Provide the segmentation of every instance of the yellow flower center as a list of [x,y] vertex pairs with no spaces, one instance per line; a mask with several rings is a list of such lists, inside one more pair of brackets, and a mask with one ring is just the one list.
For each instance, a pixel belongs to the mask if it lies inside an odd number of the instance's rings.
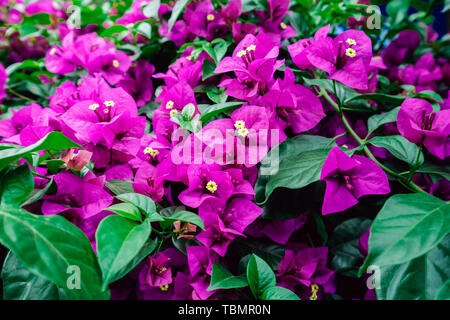
[[280,28],[284,30],[285,29],[287,28],[287,25],[283,22],[280,23]]
[[146,147],[143,152],[145,154],[149,154],[153,157],[157,156],[159,153],[159,151],[151,148],[152,147]]
[[165,108],[168,109],[172,109],[174,105],[174,102],[170,100],[170,101],[167,102]]
[[317,292],[319,288],[320,287],[316,284],[312,284],[311,287],[312,294],[310,298],[310,300],[317,300]]
[[248,51],[253,51],[257,48],[256,47],[255,45],[251,45],[245,50]]
[[349,38],[345,41],[350,45],[356,45],[356,41],[354,39],[350,38]]
[[178,113],[178,110],[174,109],[170,111],[170,116],[173,116]]
[[242,50],[238,52],[237,55],[238,57],[242,57],[246,55],[246,51],[244,50]]
[[209,21],[213,21],[215,18],[213,14],[208,14],[207,17],[208,22]]
[[160,271],[160,273],[162,273],[168,269],[165,267],[163,267]]
[[246,137],[247,136],[249,132],[247,128],[243,127],[245,128],[239,128],[237,132],[239,136],[244,137]]
[[239,120],[235,122],[234,126],[236,129],[240,129],[245,127],[245,122],[243,120]]
[[161,291],[165,291],[164,292],[168,290],[169,286],[168,284],[164,285],[163,285],[159,287],[161,290]]
[[113,60],[113,66],[117,68],[118,66],[119,68],[119,62],[117,60]]
[[54,55],[56,52],[56,48],[52,48],[49,53],[50,55]]
[[210,180],[206,185],[206,189],[212,193],[213,193],[217,190],[218,186],[217,185],[214,181]]
[[109,109],[105,109],[102,111],[106,114],[109,113]]
[[347,48],[345,54],[349,57],[354,57],[356,56],[356,52],[355,50],[351,48]]
[[96,103],[94,104],[89,105],[89,109],[91,110],[95,110],[94,111],[98,108],[99,108],[99,104]]
[[104,105],[108,107],[111,107],[115,105],[114,101],[110,100],[106,101],[104,101]]
[[153,157],[157,156],[159,153],[159,151],[154,149],[155,150],[151,150],[150,155]]

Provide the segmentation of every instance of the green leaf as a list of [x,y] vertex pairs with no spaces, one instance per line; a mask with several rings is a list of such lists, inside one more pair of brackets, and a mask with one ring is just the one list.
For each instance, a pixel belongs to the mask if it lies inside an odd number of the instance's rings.
[[256,255],[252,253],[252,255],[247,266],[247,277],[248,283],[252,293],[256,299],[260,299],[264,292],[268,289],[276,286],[276,281],[275,274],[267,263]]
[[444,283],[438,291],[434,299],[437,300],[450,300],[450,279]]
[[27,270],[22,263],[19,262],[13,252],[10,251],[5,260],[2,269],[1,277],[3,281],[3,300],[59,300],[64,297],[64,293],[53,283],[41,277],[35,275]]
[[191,103],[190,103],[183,107],[181,114],[184,120],[186,121],[190,121],[192,118],[196,110],[195,106]]
[[82,147],[69,139],[59,132],[55,131],[49,133],[43,138],[34,144],[26,147],[5,149],[0,151],[0,170],[4,168],[11,163],[33,152],[44,150],[64,150],[74,148],[78,148],[82,149]]
[[135,221],[142,222],[142,217],[140,211],[137,207],[132,204],[128,203],[118,203],[120,204],[116,204],[104,209],[104,210],[108,210],[113,212],[121,216]]
[[419,98],[429,100],[431,100],[431,102],[443,103],[443,100],[441,96],[437,93],[433,91],[428,90],[424,90],[414,95],[414,98]]
[[360,274],[366,270],[368,266],[375,265],[382,266],[400,264],[420,256],[428,252],[442,240],[446,234],[450,233],[450,204],[433,196],[424,194],[397,194],[388,199],[376,217],[371,228],[369,240],[369,253],[367,258],[359,273]]
[[149,238],[151,231],[151,225],[147,219],[141,224],[135,222],[127,219],[121,216],[111,215],[101,221],[96,232],[97,249],[99,261],[103,276],[103,286],[105,289],[107,285],[123,277],[125,274],[119,272],[134,259]]
[[244,239],[238,238],[234,240],[233,244],[235,244],[240,256],[244,256],[250,254],[256,254],[269,264],[274,271],[278,266],[282,258],[284,257],[286,248],[269,240],[248,238]]
[[210,285],[206,291],[211,291],[219,289],[223,289],[242,288],[248,286],[247,280],[245,276],[235,276],[230,272],[222,265],[216,262],[215,262],[212,267],[211,280]]
[[156,206],[154,202],[151,198],[141,194],[135,193],[127,193],[125,194],[121,194],[116,196],[116,198],[122,201],[130,203],[134,205],[141,210],[148,216],[156,212]]
[[381,93],[368,93],[366,94],[359,94],[355,96],[351,97],[344,102],[344,104],[356,100],[371,100],[377,102],[384,102],[388,104],[392,104],[397,105],[401,104],[406,98],[407,97],[402,96],[385,94]]
[[450,8],[450,0],[445,0],[444,5],[444,7],[441,12],[447,12]]
[[263,203],[265,203],[273,191],[277,188],[282,187],[292,189],[300,189],[312,183],[320,180],[320,174],[324,163],[329,153],[330,149],[320,149],[318,150],[306,151],[294,157],[286,159],[280,162],[279,168],[278,172],[270,177],[267,183],[265,193],[266,198]]
[[396,122],[398,113],[401,107],[397,107],[383,114],[378,114],[371,116],[368,120],[368,131],[371,132],[375,131],[376,129],[385,124],[393,122]]
[[179,16],[185,7],[189,2],[191,0],[177,0],[172,10],[171,16],[170,17],[168,21],[168,32],[170,33],[172,28],[174,24],[177,20]]
[[450,236],[447,235],[443,240],[427,253],[421,256],[402,264],[380,268],[380,286],[375,290],[378,300],[418,300],[449,299],[448,280],[450,277],[450,270],[448,267],[450,264]]
[[[397,158],[408,163],[413,166],[416,164],[416,160],[419,150],[416,144],[410,142],[402,136],[398,135],[392,136],[378,136],[371,139],[367,142],[375,146],[386,148],[389,152]],[[420,150],[420,153],[418,165],[421,165],[424,161],[424,157],[422,152]]]
[[234,101],[232,102],[227,102],[213,105],[203,104],[198,105],[198,108],[201,114],[201,119],[203,124],[208,122],[211,118],[221,113],[226,111],[231,110],[243,104],[243,102],[238,101]]
[[152,37],[152,27],[150,23],[144,21],[136,24],[134,28],[136,32],[137,32],[144,35],[145,36],[149,39]]
[[157,19],[158,17],[158,13],[160,6],[160,0],[153,0],[148,4],[143,7],[142,11],[146,18],[153,18]]
[[336,145],[332,139],[320,136],[308,135],[299,135],[288,139],[287,139],[280,144],[272,148],[271,149],[261,163],[260,171],[255,187],[256,194],[255,198],[258,203],[264,202],[266,185],[271,175],[262,175],[261,169],[267,166],[269,167],[273,164],[271,160],[280,162],[286,159],[295,157],[303,152],[321,149],[331,148]]
[[118,195],[128,193],[133,193],[134,191],[131,183],[122,180],[116,179],[112,179],[105,182],[105,186],[109,188],[114,194]]
[[177,211],[179,212],[174,212],[171,216],[167,217],[164,217],[164,220],[173,222],[176,221],[188,222],[197,226],[204,230],[205,229],[204,224],[202,220],[197,214],[187,211]]
[[410,2],[409,0],[392,0],[394,1],[389,1],[389,2],[386,7],[386,11],[392,19],[391,25],[397,25],[399,24],[406,19],[409,6]]
[[[2,244],[14,252],[20,262],[32,273],[51,281],[64,291],[68,299],[109,299],[109,291],[101,290],[101,272],[95,255],[89,241],[82,231],[61,216],[39,216],[31,214],[22,209],[0,207],[0,240]],[[80,289],[69,288],[68,284],[71,276],[68,272],[71,266],[77,266],[80,271]]]
[[38,14],[29,15],[25,15],[24,14],[22,23],[32,25],[50,25],[52,24],[50,15],[47,13],[36,13]]
[[128,28],[122,25],[114,25],[102,31],[99,35],[101,37],[110,37],[114,35],[115,34],[119,34],[122,32],[127,31],[128,33]]
[[[356,96],[359,94],[355,90],[341,83],[335,81],[337,95],[340,101],[350,101],[351,98]],[[312,85],[318,86],[328,91],[334,95],[334,80],[328,79],[311,79],[303,78],[305,86],[311,87]]]
[[1,194],[0,203],[1,206],[18,206],[31,194],[34,189],[34,180],[29,167],[26,163],[18,167],[11,168],[0,176],[0,196]]
[[418,173],[436,174],[448,180],[450,180],[450,170],[449,166],[441,166],[433,164],[434,163],[425,162],[424,164],[419,167],[416,171]]
[[22,203],[22,207],[24,206],[35,202],[42,198],[52,186],[53,185],[55,185],[54,180],[53,178],[52,178],[43,189],[35,189],[26,200]]
[[261,300],[300,300],[298,296],[296,294],[289,290],[283,287],[281,287],[275,286],[277,287],[272,287],[265,290],[261,297]]
[[16,71],[27,68],[34,69],[38,69],[40,68],[40,64],[37,61],[33,60],[23,60],[25,61],[15,63],[8,66],[5,71],[8,75],[9,76],[10,76],[15,73],[16,73]]
[[359,240],[362,234],[367,231],[371,224],[371,220],[363,217],[357,217],[344,221],[335,228],[328,244],[330,251],[333,255],[331,263],[332,268],[340,274],[347,276],[356,278],[358,273],[359,268],[365,257],[360,253],[358,248],[359,244]]
[[216,67],[216,64],[207,59],[206,58],[203,62],[202,69],[202,79],[203,81],[209,78],[210,77],[215,75],[214,71]]

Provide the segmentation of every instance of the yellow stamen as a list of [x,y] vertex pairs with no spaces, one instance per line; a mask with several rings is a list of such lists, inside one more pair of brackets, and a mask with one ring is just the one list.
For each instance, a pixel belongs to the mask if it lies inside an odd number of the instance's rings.
[[111,107],[115,105],[114,101],[110,100],[106,101],[104,101],[104,105],[108,107]]
[[245,50],[248,51],[253,51],[257,48],[256,47],[255,45],[251,45]]
[[319,290],[319,286],[316,284],[312,284],[311,287],[312,294],[310,298],[310,300],[317,300],[317,291]]
[[209,21],[213,21],[215,18],[216,17],[212,14],[208,14],[207,16],[207,20]]
[[157,150],[152,150],[150,153],[151,156],[154,157],[158,155],[159,153],[159,151]]
[[113,66],[117,68],[118,66],[119,68],[119,62],[117,60],[113,60]]
[[234,127],[237,129],[245,128],[245,122],[243,120],[239,120],[235,122]]
[[345,41],[350,45],[356,45],[356,41],[353,39],[349,38]]
[[167,291],[169,287],[169,285],[168,284],[160,286],[161,291]]
[[174,102],[171,100],[167,102],[165,108],[168,109],[172,109],[174,105]]
[[212,193],[213,193],[217,190],[218,186],[217,185],[214,181],[211,180],[207,183],[206,188],[206,189]]
[[109,113],[109,109],[105,109],[102,111],[106,114]]
[[170,116],[173,116],[178,113],[178,110],[174,109],[170,111]]
[[245,128],[241,128],[237,130],[239,131],[237,132],[239,136],[244,137],[246,137],[247,136],[249,132],[247,128],[243,127]]
[[54,55],[56,52],[56,48],[52,48],[49,52],[50,55]]
[[354,57],[356,56],[356,52],[355,50],[351,48],[347,48],[345,54],[350,57]]
[[238,52],[237,55],[239,57],[245,56],[246,55],[246,51],[244,50],[242,50]]
[[283,22],[280,23],[280,28],[284,30],[285,29],[287,28],[287,25]]
[[95,110],[94,111],[98,108],[99,108],[99,104],[95,104],[97,103],[89,105],[89,109],[91,110]]

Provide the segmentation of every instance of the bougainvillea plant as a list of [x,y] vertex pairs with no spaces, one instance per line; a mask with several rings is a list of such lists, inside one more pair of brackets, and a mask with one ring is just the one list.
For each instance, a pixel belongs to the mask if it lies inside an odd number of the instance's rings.
[[450,99],[450,38],[435,20],[450,8],[450,1],[221,0],[55,1],[0,0],[0,254],[3,299],[232,299],[288,300],[379,299],[450,299]]

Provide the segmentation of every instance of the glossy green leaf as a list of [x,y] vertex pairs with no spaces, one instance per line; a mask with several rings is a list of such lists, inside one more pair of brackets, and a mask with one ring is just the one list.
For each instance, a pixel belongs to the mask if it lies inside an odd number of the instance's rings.
[[211,280],[210,285],[206,291],[211,291],[219,289],[223,289],[242,288],[248,286],[247,280],[245,276],[235,276],[230,272],[222,265],[219,263],[215,262],[212,267]]
[[116,196],[116,198],[122,201],[130,203],[134,205],[145,213],[147,216],[151,214],[156,212],[156,206],[154,202],[151,198],[141,194],[135,193],[128,193],[124,194],[121,194]]
[[280,162],[278,172],[270,177],[267,182],[265,192],[266,198],[263,203],[265,203],[273,191],[277,188],[282,187],[292,189],[300,189],[314,182],[319,181],[322,167],[329,153],[330,149],[320,149],[318,150],[306,151],[296,156],[284,160]]
[[114,194],[118,195],[128,193],[133,193],[133,191],[132,183],[117,179],[110,179],[112,180],[105,181],[105,186],[109,188]]
[[[391,154],[400,160],[407,162],[411,165],[415,165],[417,157],[419,150],[418,146],[410,142],[402,136],[398,135],[392,136],[378,136],[371,139],[367,142],[375,146],[384,148],[388,150]],[[424,157],[422,152],[420,152],[419,160],[417,165],[421,165],[424,161]]]
[[72,141],[59,132],[55,131],[49,133],[43,138],[34,144],[26,147],[16,148],[12,148],[0,150],[0,170],[4,168],[9,164],[25,156],[30,153],[43,150],[64,150],[72,148],[82,148],[81,146]]
[[361,235],[368,230],[371,224],[371,220],[363,217],[357,217],[344,221],[335,228],[331,236],[328,244],[332,257],[331,266],[333,270],[340,274],[351,277],[357,278],[358,270],[364,260],[364,256],[360,252],[358,248]]
[[65,297],[64,292],[61,290],[53,283],[44,278],[35,275],[27,270],[12,252],[9,252],[4,262],[2,269],[1,277],[3,281],[3,300],[59,300]]
[[378,128],[385,124],[389,123],[396,122],[397,118],[398,112],[400,109],[400,107],[397,107],[383,114],[378,114],[371,116],[368,120],[368,131],[371,132],[375,131]]
[[226,111],[231,110],[243,104],[243,102],[236,101],[234,102],[227,102],[218,104],[210,105],[202,104],[198,105],[198,108],[202,116],[201,119],[203,124],[207,122],[213,117],[221,113]]
[[261,297],[261,300],[300,300],[300,299],[296,294],[289,290],[283,287],[281,287],[275,286],[277,287],[272,287],[265,290]]
[[109,207],[104,209],[104,210],[108,210],[113,212],[121,216],[135,221],[142,222],[142,217],[140,211],[137,207],[130,203],[119,203]]
[[[0,239],[1,243],[15,253],[19,261],[32,273],[51,281],[64,291],[69,299],[109,299],[109,292],[101,289],[101,273],[97,260],[90,243],[82,231],[61,216],[37,216],[20,209],[0,207]],[[69,271],[73,265],[80,270],[80,289],[68,286],[71,275]]]
[[422,194],[397,194],[388,199],[376,217],[371,228],[369,240],[369,254],[360,270],[360,274],[367,269],[368,266],[373,265],[384,266],[404,263],[425,254],[438,244],[450,231],[450,204],[435,197],[430,195]]
[[204,224],[201,218],[196,214],[192,212],[186,211],[176,211],[178,212],[174,212],[171,216],[165,217],[164,216],[164,220],[173,222],[178,221],[187,222],[195,225],[199,227],[204,230],[205,228]]
[[260,299],[264,292],[268,289],[276,286],[276,281],[275,274],[267,263],[256,255],[252,254],[247,267],[247,277],[248,283],[252,293],[256,299]]
[[170,32],[174,24],[177,20],[179,16],[185,7],[189,2],[191,0],[177,0],[174,6],[173,7],[171,15],[168,21],[168,32]]
[[34,180],[29,167],[26,163],[16,167],[10,168],[0,175],[0,206],[18,206],[31,194],[34,189]]
[[450,236],[447,235],[443,240],[427,253],[421,256],[402,264],[392,266],[380,267],[380,286],[375,290],[378,300],[415,300],[450,299],[448,288],[448,280],[450,277],[450,247]]
[[99,262],[103,276],[103,285],[106,289],[107,285],[119,279],[124,276],[120,271],[132,261],[136,256],[150,237],[151,229],[150,223],[147,219],[141,224],[135,222],[127,219],[121,216],[111,215],[101,221],[96,232],[97,248]]

